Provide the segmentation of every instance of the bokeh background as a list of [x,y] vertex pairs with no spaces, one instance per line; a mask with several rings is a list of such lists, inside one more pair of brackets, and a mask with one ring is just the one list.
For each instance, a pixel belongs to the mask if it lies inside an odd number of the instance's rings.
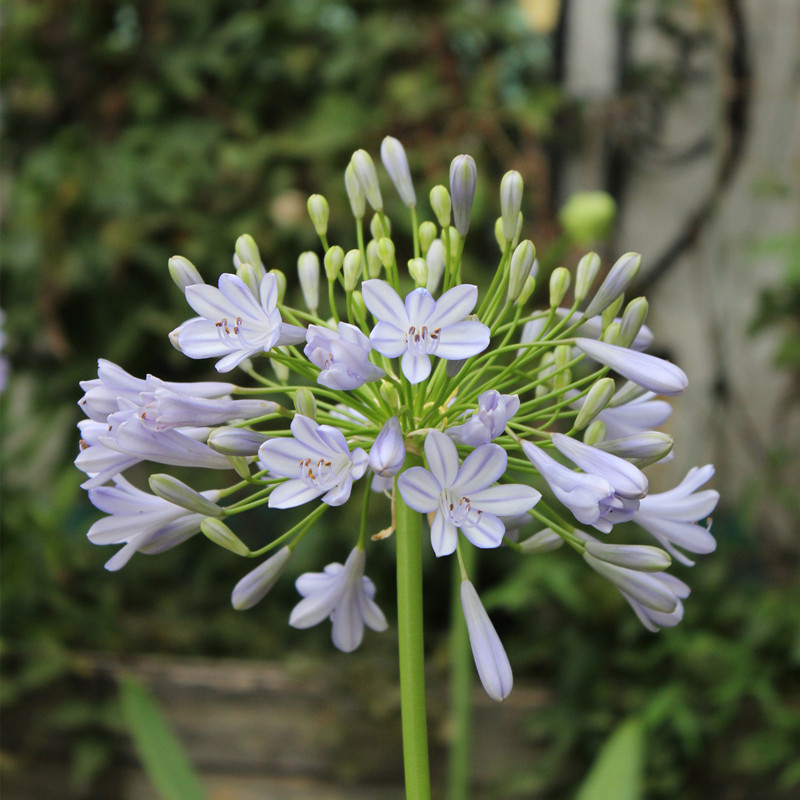
[[[115,680],[123,668],[140,677],[159,698],[216,798],[390,798],[401,786],[393,631],[368,638],[354,657],[333,652],[326,626],[300,633],[285,625],[295,597],[290,575],[250,613],[233,612],[228,594],[247,566],[199,537],[158,558],[138,556],[118,575],[102,570],[109,551],[89,545],[84,534],[96,517],[71,462],[77,451],[78,381],[94,376],[99,355],[134,373],[184,381],[213,374],[211,363],[190,362],[170,347],[165,335],[189,314],[165,267],[174,253],[190,258],[209,281],[228,268],[237,235],[252,233],[268,266],[283,269],[299,298],[294,272],[298,252],[318,247],[304,204],[312,191],[329,197],[333,241],[352,247],[353,231],[341,176],[352,152],[392,134],[405,143],[421,199],[462,151],[476,157],[480,178],[467,254],[470,278],[488,282],[497,257],[493,234],[499,178],[512,167],[525,177],[525,234],[537,244],[543,269],[574,265],[585,248],[597,249],[608,265],[625,250],[645,254],[636,294],[647,292],[658,353],[681,363],[692,381],[668,425],[678,444],[673,462],[649,471],[655,488],[671,487],[693,465],[715,462],[722,501],[713,521],[719,549],[692,569],[674,569],[693,589],[683,625],[653,636],[642,629],[616,591],[563,552],[519,559],[500,551],[483,560],[479,586],[510,654],[518,687],[503,707],[480,707],[474,770],[477,798],[570,798],[610,730],[634,712],[647,724],[646,798],[786,800],[800,796],[800,414],[800,5],[794,0],[473,0],[458,2],[156,0],[17,0],[3,6],[2,308],[8,376],[2,399],[2,780],[8,800],[53,797],[77,800],[154,797],[136,765],[120,718]],[[430,557],[425,568],[427,612],[435,779],[449,735],[446,709],[448,576]],[[326,515],[323,532],[293,560],[296,573],[342,558],[356,510]],[[578,228],[561,211],[571,196],[602,189],[617,201],[616,224],[604,235]],[[392,563],[370,562],[382,606],[392,619]],[[253,537],[285,521],[265,512],[250,518]],[[398,204],[388,210],[402,236],[411,237]]]

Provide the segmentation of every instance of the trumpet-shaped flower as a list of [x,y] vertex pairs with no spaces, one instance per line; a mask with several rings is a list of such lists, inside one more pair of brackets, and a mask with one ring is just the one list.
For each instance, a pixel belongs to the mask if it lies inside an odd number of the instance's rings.
[[436,301],[426,289],[418,288],[408,294],[404,303],[390,285],[383,280],[366,280],[362,285],[363,302],[378,321],[371,333],[370,340],[377,351],[390,358],[401,357],[401,367],[405,376],[414,385],[426,379],[431,371],[430,354],[448,360],[464,359],[483,351],[489,345],[490,329],[481,322],[465,319],[477,303],[478,291],[475,285],[459,285],[447,291]]
[[488,443],[502,434],[509,420],[516,414],[520,406],[520,401],[518,395],[504,395],[495,390],[489,390],[478,396],[478,409],[462,424],[446,429],[446,433],[457,443],[474,447]]
[[[91,542],[98,545],[125,544],[105,565],[107,570],[116,571],[123,567],[136,552],[150,554],[159,553],[172,548],[199,532],[201,523],[207,515],[193,512],[167,500],[140,490],[118,475],[114,480],[114,486],[103,486],[91,489],[88,494],[93,505],[108,515],[92,525],[87,535]],[[220,497],[219,492],[213,490],[199,493],[213,504]]]
[[463,612],[466,623],[473,656],[480,679],[488,695],[494,700],[500,702],[510,694],[513,684],[513,676],[508,658],[498,635],[472,583],[468,580],[462,580],[460,592]]
[[170,338],[176,348],[189,357],[197,359],[222,356],[215,366],[219,372],[228,372],[247,358],[269,350],[277,345],[296,344],[305,340],[306,334],[303,328],[283,323],[278,307],[278,291],[276,277],[269,272],[260,277],[258,297],[240,277],[225,272],[219,279],[218,288],[204,284],[187,285],[185,292],[187,301],[199,316],[191,319],[172,331]]
[[714,468],[711,464],[691,469],[678,486],[668,491],[649,495],[641,500],[638,510],[632,519],[651,533],[668,552],[684,564],[691,566],[695,563],[685,556],[677,547],[699,554],[707,554],[716,550],[716,541],[710,532],[710,522],[708,528],[696,523],[711,514],[720,498],[716,490],[697,491],[714,475]]
[[493,548],[499,546],[505,532],[505,527],[499,516],[520,514],[532,508],[542,495],[531,487],[519,484],[494,485],[506,471],[507,455],[499,445],[488,444],[477,447],[460,465],[456,447],[450,438],[440,431],[432,430],[427,434],[424,446],[426,460],[430,469],[413,467],[400,474],[398,486],[403,499],[412,509],[425,513],[435,512],[431,526],[431,541],[436,556],[448,555],[456,549],[458,528],[478,548]]
[[350,652],[356,649],[362,641],[365,625],[379,633],[387,628],[386,619],[374,600],[376,590],[372,581],[364,575],[365,551],[357,547],[352,550],[344,565],[337,563],[328,564],[322,573],[305,573],[296,580],[296,588],[303,598],[291,612],[289,625],[301,629],[311,627],[329,617],[332,622],[332,639],[335,646],[343,652]]
[[356,326],[340,321],[336,332],[318,325],[310,325],[307,334],[307,343],[303,352],[321,371],[317,378],[317,383],[332,389],[348,391],[357,388],[368,382],[378,380],[384,376],[384,370],[369,362],[369,354],[372,348],[369,340]]
[[269,496],[269,507],[288,508],[303,504],[322,495],[322,501],[332,506],[342,505],[349,499],[353,481],[362,477],[368,466],[368,455],[362,448],[355,448],[351,453],[344,436],[338,429],[328,425],[319,425],[309,418],[297,413],[291,424],[292,438],[273,438],[259,447],[259,459],[262,467],[277,475],[289,478],[286,482],[276,487]]
[[234,587],[231,597],[232,606],[237,610],[246,610],[257,604],[275,584],[290,560],[292,551],[288,546],[284,546],[272,556],[244,576]]

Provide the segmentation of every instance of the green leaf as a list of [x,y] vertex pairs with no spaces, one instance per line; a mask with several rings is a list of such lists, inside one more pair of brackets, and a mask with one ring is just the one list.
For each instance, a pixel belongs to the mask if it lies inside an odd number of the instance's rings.
[[642,724],[637,718],[631,718],[620,725],[605,743],[577,795],[575,800],[606,800],[610,798],[617,800],[639,800],[643,797],[642,784],[644,761],[644,738]]
[[163,800],[202,800],[207,796],[198,777],[192,768],[181,745],[175,737],[154,701],[139,682],[128,675],[120,679],[122,714],[144,768],[154,787]]

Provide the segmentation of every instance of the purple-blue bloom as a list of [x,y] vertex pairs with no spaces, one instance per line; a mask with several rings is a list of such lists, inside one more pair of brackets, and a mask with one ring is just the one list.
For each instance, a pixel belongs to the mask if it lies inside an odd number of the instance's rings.
[[303,352],[321,371],[317,378],[318,383],[328,388],[347,391],[358,388],[367,382],[378,380],[384,376],[384,370],[369,362],[369,354],[372,348],[369,339],[356,326],[339,321],[337,331],[316,325],[309,325],[307,333],[307,343]]
[[351,552],[344,565],[337,563],[328,564],[321,573],[305,573],[296,580],[296,588],[303,598],[291,612],[289,624],[298,629],[308,628],[328,618],[333,622],[332,639],[335,646],[343,652],[351,652],[359,646],[363,638],[364,625],[380,633],[387,628],[386,619],[374,600],[376,590],[372,581],[364,575],[365,553],[363,549],[356,547]]
[[355,448],[351,453],[344,436],[338,429],[328,425],[318,425],[314,420],[297,413],[291,424],[292,438],[274,438],[262,444],[259,450],[259,459],[262,467],[277,475],[290,479],[274,488],[269,497],[269,508],[289,508],[303,504],[322,495],[322,501],[332,506],[342,505],[349,499],[353,481],[362,477],[368,466],[368,455],[362,448]]
[[509,420],[516,414],[520,406],[520,401],[518,395],[504,395],[495,390],[489,390],[478,396],[478,409],[462,424],[448,428],[445,432],[458,444],[474,447],[488,443],[502,434]]
[[448,360],[465,359],[482,351],[489,345],[490,329],[481,322],[465,319],[477,303],[478,291],[476,286],[467,284],[456,286],[446,292],[436,301],[425,288],[417,288],[407,295],[404,303],[392,287],[385,281],[375,279],[362,282],[362,293],[365,304],[378,321],[371,333],[370,340],[377,351],[390,358],[401,357],[401,369],[410,383],[416,384],[426,379],[431,371],[430,354]]
[[450,438],[440,431],[432,430],[427,434],[424,446],[425,456],[429,469],[413,466],[398,477],[398,487],[403,499],[409,507],[423,513],[435,512],[431,527],[431,541],[436,556],[450,555],[456,548],[459,530],[478,548],[492,548],[500,546],[506,528],[498,515],[514,515],[527,511],[537,503],[542,494],[531,487],[519,484],[492,485],[506,472],[507,455],[499,445],[488,444],[478,447],[460,464],[456,447]]

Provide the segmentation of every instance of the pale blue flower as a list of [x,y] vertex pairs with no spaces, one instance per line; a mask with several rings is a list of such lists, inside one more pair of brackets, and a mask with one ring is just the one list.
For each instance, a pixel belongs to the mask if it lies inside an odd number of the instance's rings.
[[508,422],[517,412],[521,404],[518,395],[504,395],[496,390],[489,390],[478,396],[478,409],[462,424],[448,428],[445,431],[456,443],[473,447],[488,443],[502,434]]
[[383,478],[392,478],[399,472],[403,465],[406,455],[406,450],[400,425],[398,418],[393,416],[385,423],[372,446],[369,452],[369,463],[376,476]]
[[329,617],[332,622],[332,639],[335,646],[343,652],[350,652],[356,649],[362,641],[365,625],[379,633],[387,628],[386,619],[374,600],[376,590],[372,581],[364,575],[365,551],[354,547],[344,565],[337,563],[328,564],[322,573],[305,573],[296,580],[296,588],[303,598],[291,612],[289,625],[301,629],[311,627]]
[[507,468],[507,456],[503,448],[491,443],[476,448],[460,465],[456,447],[450,438],[440,431],[432,430],[427,434],[424,446],[425,456],[429,469],[413,466],[398,477],[398,487],[404,501],[413,509],[423,513],[435,512],[431,525],[431,543],[437,556],[448,555],[455,550],[458,538],[458,528],[477,547],[490,548],[499,547],[506,529],[499,516],[523,513],[533,507],[541,497],[541,493],[531,487],[519,484],[492,485],[502,477]]
[[277,486],[269,496],[269,506],[275,508],[287,508],[301,505],[322,495],[322,501],[332,506],[342,505],[349,499],[353,481],[362,477],[368,466],[368,455],[362,448],[355,448],[351,454],[344,435],[337,429],[328,425],[320,425],[310,418],[296,414],[291,424],[292,438],[277,437],[266,442],[259,448],[259,459],[262,467],[277,475],[289,478],[286,482]]
[[672,575],[665,572],[659,573],[651,573],[649,577],[661,584],[662,589],[670,593],[675,600],[675,608],[670,612],[660,611],[642,603],[634,597],[620,589],[622,595],[632,608],[640,621],[650,632],[657,632],[660,627],[674,627],[683,619],[684,609],[682,601],[690,595],[690,587],[684,582]]
[[292,551],[288,546],[284,546],[273,555],[247,574],[237,583],[232,592],[231,599],[232,606],[237,610],[246,610],[257,604],[275,584],[291,558]]
[[370,335],[370,340],[377,351],[390,358],[401,357],[401,369],[410,383],[416,384],[426,379],[431,371],[430,354],[448,360],[465,359],[482,351],[489,345],[490,331],[482,322],[464,319],[473,309],[478,297],[477,287],[473,285],[459,285],[447,291],[436,301],[426,289],[418,288],[408,294],[404,303],[390,285],[383,280],[366,280],[362,285],[363,298],[368,310],[379,320]]
[[712,513],[719,500],[719,493],[715,490],[698,491],[714,474],[714,468],[711,464],[691,469],[678,486],[666,492],[651,494],[641,500],[638,510],[632,519],[651,533],[668,552],[684,564],[691,566],[695,563],[687,558],[676,546],[697,554],[707,554],[716,550],[716,541],[710,531],[710,520],[707,527],[696,523]]
[[384,370],[369,362],[369,354],[372,348],[369,339],[356,326],[339,321],[336,332],[318,325],[309,325],[307,333],[307,343],[303,352],[321,371],[317,378],[317,383],[332,389],[348,391],[357,388],[368,382],[378,380],[384,376]]
[[510,694],[513,686],[513,676],[508,658],[498,635],[472,583],[468,580],[462,580],[460,592],[463,612],[466,623],[473,656],[480,679],[488,695],[494,700],[500,702]]
[[278,345],[295,344],[305,341],[305,329],[284,323],[278,309],[278,290],[275,275],[267,273],[260,277],[258,297],[253,293],[245,282],[236,275],[225,273],[219,277],[218,288],[204,284],[187,285],[185,292],[187,302],[199,314],[172,331],[170,338],[176,348],[189,357],[196,359],[222,356],[215,366],[219,372],[227,372],[249,357],[265,352]]

